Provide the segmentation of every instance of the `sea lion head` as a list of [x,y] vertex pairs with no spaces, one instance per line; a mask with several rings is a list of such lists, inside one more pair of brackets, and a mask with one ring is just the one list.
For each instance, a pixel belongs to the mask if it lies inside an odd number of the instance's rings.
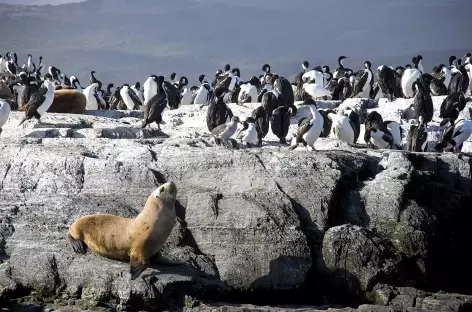
[[176,200],[177,190],[175,183],[171,182],[167,182],[158,187],[152,194],[153,198],[158,198],[164,200]]

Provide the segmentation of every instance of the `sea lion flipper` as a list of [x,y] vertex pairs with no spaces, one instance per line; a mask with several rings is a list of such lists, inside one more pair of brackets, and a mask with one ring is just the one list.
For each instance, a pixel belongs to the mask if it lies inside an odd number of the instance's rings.
[[131,259],[130,262],[130,268],[131,280],[135,280],[147,267],[147,265],[137,260],[133,259]]
[[69,244],[72,248],[75,253],[81,254],[85,254],[86,252],[86,247],[85,243],[78,239],[74,239],[69,232],[67,238]]

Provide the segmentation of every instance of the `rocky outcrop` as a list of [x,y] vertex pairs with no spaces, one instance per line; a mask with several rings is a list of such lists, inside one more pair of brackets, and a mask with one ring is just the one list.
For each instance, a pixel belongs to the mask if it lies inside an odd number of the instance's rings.
[[[382,280],[404,285],[411,285],[439,290],[447,288],[456,291],[461,287],[463,291],[470,291],[469,283],[471,271],[467,268],[468,257],[461,244],[471,241],[472,237],[467,228],[468,220],[471,215],[469,210],[471,195],[471,158],[463,155],[414,154],[394,152],[386,154],[379,163],[379,171],[375,178],[360,182],[351,190],[341,195],[337,224],[354,224],[362,227],[349,226],[333,227],[325,234],[324,259],[328,261],[330,269],[350,271],[362,269],[366,272],[354,276],[363,276],[355,290],[359,289],[366,291],[372,285]],[[345,284],[352,287],[352,283],[347,277]]]
[[323,242],[323,258],[326,270],[332,273],[331,278],[327,280],[336,287],[336,292],[343,293],[354,297],[358,296],[364,291],[371,289],[381,280],[387,280],[391,281],[400,280],[401,276],[401,257],[392,246],[382,240],[368,229],[353,225],[345,225],[331,228],[325,234]]
[[[239,304],[217,303],[209,304],[203,303],[190,297],[185,297],[185,307],[178,310],[185,312],[318,312],[322,311],[341,312],[422,312],[433,311],[437,312],[460,311],[469,311],[472,307],[472,296],[461,295],[450,293],[431,293],[407,287],[395,287],[379,284],[372,294],[372,299],[377,304],[363,304],[356,308],[345,307],[333,305],[315,306],[258,306],[247,304]],[[43,311],[42,306],[36,303],[28,303],[21,299],[20,301],[3,310],[6,311]],[[44,311],[67,312],[73,312],[92,311],[70,306],[61,306],[53,304],[44,310]],[[110,310],[105,308],[95,308],[93,311],[105,311]]]
[[[372,293],[372,299],[376,304],[365,304],[361,305],[357,308],[347,308],[331,306],[306,307],[296,306],[271,307],[244,305],[231,305],[227,304],[211,305],[196,303],[190,300],[187,301],[189,306],[183,311],[190,312],[224,312],[283,312],[287,311],[292,312],[316,312],[320,311],[345,312],[411,312],[434,311],[442,312],[451,311],[469,311],[472,307],[472,296],[463,295],[448,293],[430,293],[407,287],[393,287],[382,284],[379,284]],[[192,304],[197,306],[190,307]]]
[[[460,312],[469,302],[469,297],[434,293],[442,290],[454,293],[472,293],[470,285],[472,274],[467,251],[472,239],[469,227],[471,191],[471,159],[467,155],[409,153],[401,151],[373,151],[340,144],[328,138],[317,141],[318,152],[293,151],[272,142],[270,135],[263,149],[227,149],[215,146],[204,130],[200,107],[190,106],[165,113],[163,130],[139,128],[140,112],[89,112],[85,115],[46,114],[41,125],[29,121],[24,128],[15,128],[22,114],[13,112],[0,140],[0,301],[4,306],[32,304],[59,310],[64,306],[87,309],[157,309],[211,311],[279,311],[275,309],[236,304],[252,304],[271,306],[295,305],[294,311],[315,311],[325,304],[351,306],[361,311],[391,311],[399,301],[405,302],[404,311],[440,311],[447,305]],[[177,209],[179,220],[163,251],[164,257],[181,262],[179,266],[166,266],[156,263],[134,282],[129,281],[129,265],[92,254],[77,255],[72,252],[65,239],[69,225],[80,216],[93,213],[110,213],[131,218],[140,211],[147,197],[156,186],[168,180],[174,181],[179,189]],[[252,108],[233,105],[232,110],[241,117],[250,114]],[[213,302],[230,302],[224,308]],[[307,107],[300,107],[299,114],[303,114]]]

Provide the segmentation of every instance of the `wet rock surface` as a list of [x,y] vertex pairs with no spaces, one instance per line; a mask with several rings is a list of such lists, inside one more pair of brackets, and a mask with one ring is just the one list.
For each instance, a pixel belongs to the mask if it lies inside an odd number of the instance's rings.
[[[84,115],[47,114],[42,124],[28,122],[24,128],[16,128],[22,114],[14,111],[0,138],[0,306],[7,311],[44,311],[120,310],[221,311],[362,311],[465,311],[470,305],[472,271],[467,250],[472,242],[469,223],[471,215],[471,158],[466,154],[412,153],[388,150],[368,150],[361,146],[353,147],[330,138],[317,140],[317,152],[307,152],[302,148],[291,152],[269,133],[263,149],[228,149],[214,145],[205,128],[205,107],[189,106],[166,112],[161,132],[154,126],[140,130],[141,112],[88,112]],[[95,213],[109,213],[126,217],[137,216],[147,197],[157,186],[169,180],[175,181],[179,190],[177,209],[178,221],[163,251],[164,257],[181,262],[180,266],[167,266],[156,262],[135,281],[129,281],[129,265],[92,254],[75,255],[65,240],[69,225],[80,216]],[[365,112],[373,109],[370,102],[345,103]],[[231,109],[243,118],[253,109],[235,104]],[[291,128],[296,130],[296,121],[310,110],[302,104]],[[401,113],[390,108],[392,118]]]

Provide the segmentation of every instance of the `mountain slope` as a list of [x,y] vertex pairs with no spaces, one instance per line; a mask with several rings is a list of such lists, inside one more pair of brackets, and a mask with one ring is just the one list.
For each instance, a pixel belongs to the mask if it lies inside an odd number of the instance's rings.
[[[147,75],[154,73],[168,75],[173,71],[188,77],[191,83],[196,83],[196,77],[201,73],[211,74],[226,63],[239,67],[244,78],[259,73],[263,63],[270,63],[275,71],[290,76],[301,70],[300,61],[307,59],[313,64],[327,63],[335,70],[338,55],[352,56],[345,65],[354,69],[360,68],[364,60],[369,59],[375,66],[383,62],[402,65],[410,62],[413,54],[422,53],[428,68],[440,62],[444,63],[451,54],[463,55],[471,46],[460,39],[466,37],[466,10],[456,10],[465,0],[455,1],[431,0],[426,3],[418,0],[397,0],[392,3],[376,0],[361,0],[351,3],[340,0],[326,1],[316,0],[257,0],[224,1],[220,0],[91,0],[83,2],[54,6],[19,6],[0,4],[0,28],[9,30],[0,33],[3,48],[17,51],[23,63],[27,53],[44,56],[46,65],[54,64],[70,75],[74,74],[84,81],[90,70],[96,70],[100,79],[118,83],[143,81]],[[455,14],[446,14],[454,10]]]

